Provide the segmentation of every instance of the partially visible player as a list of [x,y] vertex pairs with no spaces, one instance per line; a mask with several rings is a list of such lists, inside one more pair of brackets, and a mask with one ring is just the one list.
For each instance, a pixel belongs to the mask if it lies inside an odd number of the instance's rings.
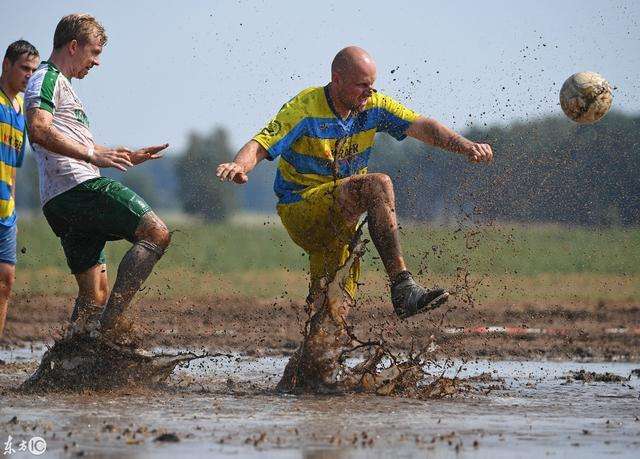
[[[350,244],[361,216],[367,213],[369,231],[389,277],[392,301],[396,314],[402,319],[441,306],[450,294],[443,288],[426,289],[416,283],[407,268],[401,251],[392,182],[387,175],[377,173],[367,174],[367,166],[377,132],[384,132],[401,141],[408,135],[430,145],[465,155],[471,162],[489,162],[493,155],[490,145],[470,141],[433,119],[422,116],[374,89],[376,66],[370,55],[360,48],[352,46],[341,50],[334,58],[331,68],[331,82],[325,86],[308,88],[284,104],[274,119],[239,151],[233,162],[219,165],[215,174],[221,179],[243,183],[248,180],[247,174],[262,160],[279,158],[274,188],[279,199],[277,211],[291,238],[309,254],[311,285],[310,297],[314,297],[324,276],[331,279],[348,256]],[[354,297],[360,269],[355,263],[345,289]]]
[[2,72],[0,76],[0,336],[2,336],[6,320],[9,299],[15,277],[17,225],[17,218],[15,210],[15,186],[16,168],[22,166],[26,143],[26,121],[21,93],[25,90],[29,79],[38,66],[39,54],[36,48],[26,40],[18,40],[8,45],[2,64]]
[[[62,18],[56,27],[52,53],[49,59],[41,64],[30,80],[25,95],[30,140],[36,155],[39,171],[41,204],[47,221],[60,240],[70,269],[77,280],[79,291],[71,319],[77,325],[72,329],[83,331],[87,323],[94,323],[98,316],[101,333],[120,339],[120,332],[129,328],[128,320],[123,320],[123,313],[170,243],[170,235],[166,226],[136,193],[116,181],[100,176],[99,167],[112,167],[123,171],[147,160],[160,158],[168,144],[144,148],[134,151],[122,147],[114,148],[99,145],[94,141],[84,107],[71,84],[73,78],[83,79],[93,67],[100,64],[100,55],[108,39],[103,26],[89,14],[71,14]],[[133,244],[120,263],[114,287],[109,296],[104,250],[106,241],[125,239]]]

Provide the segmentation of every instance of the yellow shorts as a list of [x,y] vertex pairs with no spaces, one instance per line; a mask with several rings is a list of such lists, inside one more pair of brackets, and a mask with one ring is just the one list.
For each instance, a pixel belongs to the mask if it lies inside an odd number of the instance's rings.
[[[293,241],[308,253],[310,260],[310,294],[313,296],[320,286],[320,281],[324,276],[330,281],[337,271],[347,259],[349,255],[348,245],[355,234],[357,224],[348,225],[344,220],[338,208],[337,197],[337,185],[343,180],[338,180],[307,189],[301,193],[302,200],[295,203],[278,205],[277,210],[283,224]],[[350,275],[345,284],[345,288],[352,298],[355,298],[360,271],[360,264],[357,260],[350,270]]]

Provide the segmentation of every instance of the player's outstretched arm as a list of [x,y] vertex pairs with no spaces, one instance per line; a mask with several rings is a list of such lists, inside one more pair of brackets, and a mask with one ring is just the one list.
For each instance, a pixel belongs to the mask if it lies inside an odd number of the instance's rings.
[[37,108],[33,108],[27,111],[28,134],[31,141],[40,145],[44,148],[50,151],[61,155],[88,162],[98,167],[112,167],[124,171],[133,165],[129,158],[129,152],[125,149],[119,148],[113,149],[97,146],[88,147],[67,137],[54,128],[52,123],[53,119],[53,115],[49,112],[45,110]]
[[216,176],[222,181],[233,181],[239,184],[243,184],[247,182],[248,178],[247,174],[262,160],[268,157],[268,151],[256,141],[252,139],[242,147],[232,162],[220,164],[216,170]]
[[473,142],[458,134],[443,124],[431,118],[420,117],[407,129],[407,135],[430,145],[453,152],[463,154],[467,156],[470,162],[490,162],[493,158],[493,151],[489,144]]

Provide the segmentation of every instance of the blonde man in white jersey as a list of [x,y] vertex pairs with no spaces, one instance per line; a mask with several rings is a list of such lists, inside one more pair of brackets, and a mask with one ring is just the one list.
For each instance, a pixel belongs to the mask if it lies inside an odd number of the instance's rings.
[[[104,28],[89,14],[72,14],[61,18],[54,35],[54,48],[49,60],[42,63],[30,80],[25,95],[29,136],[38,162],[41,201],[43,212],[55,234],[60,238],[68,264],[78,283],[79,291],[71,319],[77,331],[85,331],[88,323],[98,319],[101,334],[119,339],[129,327],[123,317],[124,311],[170,243],[170,234],[166,226],[140,197],[120,183],[100,176],[99,167],[111,167],[124,171],[147,160],[160,158],[167,144],[132,151],[123,147],[112,148],[99,145],[93,140],[85,110],[69,81],[73,78],[83,79],[93,67],[99,65],[99,58],[107,39]],[[134,244],[120,262],[114,288],[109,296],[104,250],[106,241],[126,239]]]

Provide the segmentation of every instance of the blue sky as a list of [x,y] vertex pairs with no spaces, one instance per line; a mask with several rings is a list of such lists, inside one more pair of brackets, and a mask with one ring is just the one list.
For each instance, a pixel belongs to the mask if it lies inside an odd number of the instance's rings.
[[528,2],[500,1],[413,2],[197,1],[112,1],[104,2],[34,0],[12,3],[12,21],[3,6],[0,46],[22,37],[36,45],[45,59],[50,53],[54,29],[60,17],[71,12],[90,12],[103,23],[110,38],[100,65],[82,81],[73,81],[86,107],[98,143],[137,146],[168,141],[177,149],[184,146],[189,131],[205,131],[218,124],[229,128],[234,146],[238,147],[276,113],[281,104],[305,87],[325,84],[330,78],[329,69],[332,56],[345,45],[356,44],[368,50],[378,63],[378,88],[423,114],[434,117],[460,130],[470,123],[477,125],[526,119],[560,111],[557,93],[565,78],[579,70],[599,71],[615,88],[614,107],[629,112],[640,112],[640,1],[550,1]]

